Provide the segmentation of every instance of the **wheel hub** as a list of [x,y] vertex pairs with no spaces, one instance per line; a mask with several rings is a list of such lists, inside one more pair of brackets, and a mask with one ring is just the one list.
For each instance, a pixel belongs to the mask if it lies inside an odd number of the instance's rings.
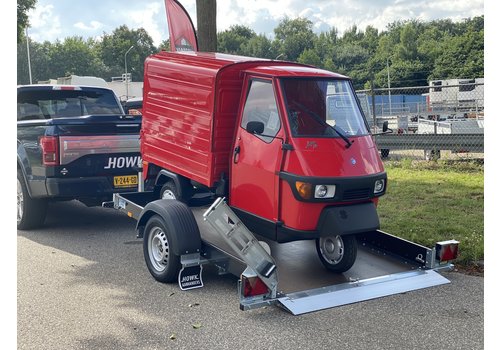
[[22,220],[23,214],[24,197],[23,196],[22,185],[18,178],[17,183],[17,221],[18,223]]
[[150,260],[154,268],[158,271],[163,271],[166,267],[168,263],[169,251],[169,246],[168,241],[165,234],[161,228],[155,227],[153,231],[150,236],[149,245],[149,252]]
[[331,264],[335,264],[339,263],[342,259],[344,254],[344,248],[342,238],[339,236],[331,236],[327,237],[320,237],[320,251],[323,257],[327,262]]
[[168,199],[175,200],[176,198],[175,194],[170,190],[169,191],[168,189],[164,191],[162,195],[162,199]]

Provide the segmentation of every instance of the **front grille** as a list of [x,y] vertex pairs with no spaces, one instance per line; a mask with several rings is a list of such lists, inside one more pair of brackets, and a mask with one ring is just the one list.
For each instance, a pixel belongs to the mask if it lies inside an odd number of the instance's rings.
[[362,189],[357,189],[347,190],[343,193],[342,200],[345,201],[357,200],[368,199],[370,198],[370,188],[366,188]]

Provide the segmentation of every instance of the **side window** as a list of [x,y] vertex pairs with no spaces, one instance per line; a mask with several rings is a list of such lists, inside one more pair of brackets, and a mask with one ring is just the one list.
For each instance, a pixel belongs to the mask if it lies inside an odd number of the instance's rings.
[[255,135],[257,137],[268,143],[270,143],[277,134],[281,127],[281,122],[279,116],[272,83],[270,81],[258,80],[251,80],[250,86],[242,117],[241,127],[246,128],[248,122],[253,121],[258,121],[264,123],[264,130],[262,134],[267,136]]
[[17,106],[17,120],[19,121],[28,120],[45,119],[44,115],[41,109],[38,104],[34,103],[19,103],[18,101]]

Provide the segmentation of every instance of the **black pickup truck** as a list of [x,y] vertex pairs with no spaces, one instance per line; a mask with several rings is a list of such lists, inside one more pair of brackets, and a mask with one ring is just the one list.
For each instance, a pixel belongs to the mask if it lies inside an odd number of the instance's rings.
[[17,87],[17,228],[26,230],[38,227],[44,223],[48,203],[52,201],[71,200],[76,199],[89,206],[100,205],[104,201],[111,200],[113,193],[136,190],[138,182],[137,169],[142,166],[139,147],[139,138],[141,123],[141,115],[126,115],[113,90],[97,87],[52,85],[26,85]]

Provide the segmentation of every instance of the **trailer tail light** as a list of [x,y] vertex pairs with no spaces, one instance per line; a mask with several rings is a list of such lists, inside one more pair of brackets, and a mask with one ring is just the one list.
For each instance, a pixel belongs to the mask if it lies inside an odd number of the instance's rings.
[[440,261],[440,262],[444,262],[454,260],[458,257],[458,248],[459,242],[455,240],[451,240],[447,241],[444,241],[436,243],[436,259]]
[[40,144],[42,151],[42,160],[44,165],[52,166],[59,165],[59,157],[58,136],[41,136],[40,139]]
[[241,275],[242,288],[243,296],[248,297],[256,296],[268,294],[270,292],[268,288],[264,282],[257,276],[249,276]]

